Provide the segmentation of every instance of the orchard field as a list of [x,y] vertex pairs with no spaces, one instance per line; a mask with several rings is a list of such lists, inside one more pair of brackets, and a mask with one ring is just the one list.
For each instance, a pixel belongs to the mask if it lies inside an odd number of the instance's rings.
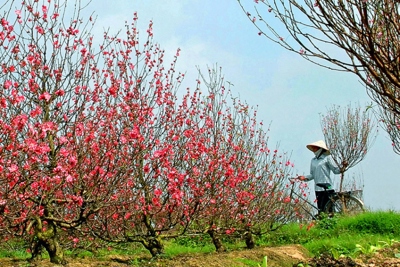
[[[154,257],[164,254],[166,240],[191,235],[208,234],[217,252],[227,251],[220,239],[231,234],[244,236],[247,248],[255,247],[254,237],[296,219],[304,219],[299,207],[303,202],[290,196],[288,181],[293,167],[288,154],[268,145],[268,131],[257,118],[257,110],[231,94],[220,68],[216,67],[201,71],[192,88],[179,88],[185,74],[174,68],[180,52],[178,48],[172,62],[165,62],[164,51],[153,39],[153,22],[141,33],[137,27],[138,16],[136,12],[117,36],[106,32],[101,36],[92,36],[91,30],[95,22],[94,17],[81,18],[85,3],[76,0],[72,9],[61,0],[30,0],[21,2],[10,0],[1,4],[0,55],[1,63],[0,90],[0,236],[4,242],[22,242],[34,261],[46,250],[53,264],[65,264],[65,252],[70,248],[96,249],[107,244],[119,245],[139,244]],[[307,195],[309,190],[305,184],[295,185],[296,192]]]
[[[257,238],[255,248],[247,249],[244,243],[240,238],[231,236],[223,240],[227,248],[226,252],[215,252],[211,239],[206,235],[193,237],[182,237],[166,242],[165,254],[156,258],[152,258],[150,253],[139,246],[121,246],[107,249],[106,247],[93,251],[75,248],[69,248],[66,258],[68,262],[65,266],[78,267],[107,266],[121,267],[126,266],[165,266],[190,267],[213,266],[217,267],[228,266],[248,267],[255,266],[265,267],[264,257],[267,257],[267,266],[295,267],[306,266],[312,267],[319,266],[376,266],[374,267],[385,266],[391,267],[400,265],[400,232],[395,226],[400,222],[400,214],[393,212],[369,212],[353,217],[343,217],[327,218],[310,225],[289,224],[278,230]],[[14,266],[42,266],[46,267],[55,266],[44,252],[41,260],[30,261],[30,255],[23,250],[23,246],[14,244],[13,250],[4,243],[0,251],[0,260],[1,266],[9,267]]]
[[[216,66],[200,71],[191,88],[180,88],[185,74],[174,68],[181,52],[178,48],[172,62],[166,62],[164,49],[154,41],[152,21],[144,32],[137,28],[138,14],[134,14],[119,34],[113,35],[106,31],[102,36],[94,36],[91,31],[95,21],[94,17],[81,18],[85,3],[76,0],[71,10],[62,0],[8,0],[1,4],[0,37],[0,216],[1,266],[127,266],[256,266],[261,265],[266,255],[271,266],[298,264],[325,249],[334,260],[357,251],[355,240],[365,240],[364,232],[368,223],[348,234],[354,245],[340,243],[336,246],[317,245],[318,250],[305,246],[312,240],[327,235],[330,239],[344,229],[338,218],[329,218],[316,222],[310,220],[304,200],[292,194],[291,189],[306,198],[311,191],[305,183],[290,184],[288,178],[293,177],[293,164],[288,153],[268,144],[268,129],[257,118],[257,110],[231,93],[220,68]],[[398,232],[390,233],[386,230],[378,235],[371,233],[369,243],[362,243],[360,250],[374,246],[382,241],[387,249],[397,245]],[[388,213],[380,222],[397,220],[398,214]]]

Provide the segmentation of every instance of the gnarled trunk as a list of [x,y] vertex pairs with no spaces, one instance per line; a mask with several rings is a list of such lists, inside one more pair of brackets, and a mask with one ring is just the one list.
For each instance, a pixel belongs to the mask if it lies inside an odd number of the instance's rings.
[[156,257],[164,253],[164,246],[163,246],[161,238],[158,236],[157,232],[154,228],[152,223],[150,217],[144,214],[143,215],[143,222],[145,225],[148,231],[148,236],[144,237],[141,241],[141,243],[146,247],[144,248],[148,249],[152,256],[152,257]]
[[251,231],[249,230],[251,229],[246,229],[246,231],[244,235],[245,243],[246,243],[246,247],[249,249],[253,249],[255,247],[255,243],[253,235]]
[[226,249],[220,239],[218,234],[217,233],[214,229],[209,229],[207,232],[210,236],[215,247],[217,252],[222,252],[226,251]]
[[144,239],[143,238],[142,243],[146,249],[148,249],[152,256],[152,257],[156,257],[164,253],[164,246],[162,243],[161,239],[158,237],[148,237]]
[[57,228],[53,221],[48,222],[45,230],[42,223],[41,218],[35,218],[35,233],[34,238],[31,244],[32,256],[32,261],[40,257],[42,251],[42,247],[44,247],[48,253],[50,258],[50,262],[57,264],[67,264],[64,258],[64,254],[63,250],[58,241]]

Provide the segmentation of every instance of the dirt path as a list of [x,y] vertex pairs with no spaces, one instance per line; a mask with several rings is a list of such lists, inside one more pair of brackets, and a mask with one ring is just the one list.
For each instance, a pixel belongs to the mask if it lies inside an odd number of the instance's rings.
[[[306,249],[298,245],[292,245],[273,248],[259,248],[248,250],[233,251],[224,253],[218,253],[202,254],[186,256],[178,256],[171,259],[167,259],[163,258],[155,260],[147,259],[135,259],[131,257],[114,256],[110,256],[108,260],[97,260],[92,258],[80,259],[66,259],[70,262],[64,267],[123,267],[135,265],[132,263],[137,263],[136,266],[151,267],[228,267],[237,267],[256,266],[257,263],[261,265],[264,257],[268,256],[268,267],[292,267],[294,263],[308,259]],[[26,267],[30,266],[51,267],[56,267],[57,265],[51,264],[48,259],[40,261],[30,264],[26,261],[17,261],[10,259],[0,259],[0,267]]]
[[[311,259],[308,254],[305,248],[299,245],[289,245],[291,246],[271,247],[260,247],[255,249],[234,251],[223,253],[215,253],[179,256],[172,259],[162,258],[155,260],[148,258],[139,258],[119,256],[110,256],[108,259],[100,260],[94,258],[74,259],[66,259],[70,262],[64,267],[124,267],[129,266],[152,267],[245,267],[261,265],[264,257],[267,256],[268,260],[268,267],[292,267],[299,262],[308,263],[312,266],[337,267],[348,267],[352,266],[363,267],[400,267],[400,260],[394,256],[399,252],[400,245],[395,247],[383,250],[373,255],[361,257],[355,260],[343,258],[337,260],[327,257]],[[29,263],[26,261],[7,259],[0,259],[0,267],[59,267],[50,263],[48,259],[33,263]]]

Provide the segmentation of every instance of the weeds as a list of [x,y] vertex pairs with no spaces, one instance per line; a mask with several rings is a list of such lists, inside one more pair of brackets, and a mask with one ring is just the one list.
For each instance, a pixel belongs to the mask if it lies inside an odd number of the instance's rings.
[[335,216],[331,218],[326,216],[317,221],[315,226],[307,230],[297,224],[287,225],[280,230],[269,235],[269,244],[278,245],[292,244],[294,243],[303,245],[313,255],[329,254],[336,259],[346,256],[350,257],[354,257],[361,254],[371,254],[387,246],[391,246],[396,240],[400,240],[400,228],[396,225],[400,225],[400,214],[392,211],[387,212],[367,212],[354,217],[341,217]]
[[[369,212],[352,217],[324,217],[317,221],[313,227],[307,227],[308,224],[302,225],[297,223],[287,224],[278,230],[256,237],[256,245],[261,246],[274,246],[299,244],[306,248],[312,256],[327,255],[333,259],[338,260],[347,257],[353,258],[362,255],[372,255],[382,249],[396,245],[400,239],[400,213],[390,212]],[[193,236],[179,237],[165,242],[165,256],[170,258],[180,255],[196,253],[208,253],[216,251],[208,235]],[[129,244],[113,246],[111,250],[104,248],[100,248],[95,251],[89,252],[83,249],[68,250],[66,254],[74,257],[93,258],[105,258],[109,255],[126,255],[131,260],[132,265],[137,265],[140,260],[136,259],[136,255],[147,255],[145,250],[141,246]],[[0,257],[10,257],[20,259],[29,258],[30,254],[25,250],[25,245],[22,241],[13,243],[7,242],[0,244]],[[229,250],[235,250],[245,248],[244,243],[236,238],[228,237],[224,237],[224,243]],[[259,260],[239,259],[246,260],[246,266],[267,267],[267,258],[263,258],[262,264]],[[301,263],[296,267],[307,267],[307,263]],[[391,256],[400,258],[400,252]]]

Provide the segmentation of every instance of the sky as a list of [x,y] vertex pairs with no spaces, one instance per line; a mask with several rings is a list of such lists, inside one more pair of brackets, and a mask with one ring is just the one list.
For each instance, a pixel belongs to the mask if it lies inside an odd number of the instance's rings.
[[[172,58],[178,48],[182,50],[175,70],[187,73],[182,91],[187,87],[195,88],[198,75],[196,66],[205,71],[216,64],[221,67],[226,80],[233,84],[232,93],[258,110],[258,118],[266,127],[270,124],[269,141],[270,147],[276,147],[291,154],[291,160],[295,163],[294,172],[300,174],[308,174],[310,162],[313,155],[305,146],[310,143],[323,139],[320,121],[320,114],[324,114],[332,105],[346,106],[352,104],[368,105],[372,102],[363,86],[354,74],[331,71],[312,64],[299,56],[286,50],[264,37],[257,34],[258,30],[252,25],[235,0],[171,0],[167,1],[157,0],[93,0],[86,9],[86,14],[93,12],[98,17],[93,33],[97,36],[101,36],[105,28],[114,33],[123,28],[125,20],[131,23],[134,11],[138,13],[139,20],[138,27],[144,38],[149,20],[153,21],[154,40],[166,51],[166,62]],[[366,158],[360,163],[346,172],[347,177],[354,177],[363,188],[365,206],[373,210],[400,210],[399,192],[400,188],[400,156],[393,152],[391,142],[383,129],[379,129],[378,135]],[[335,183],[339,182],[339,177],[334,175]]]

